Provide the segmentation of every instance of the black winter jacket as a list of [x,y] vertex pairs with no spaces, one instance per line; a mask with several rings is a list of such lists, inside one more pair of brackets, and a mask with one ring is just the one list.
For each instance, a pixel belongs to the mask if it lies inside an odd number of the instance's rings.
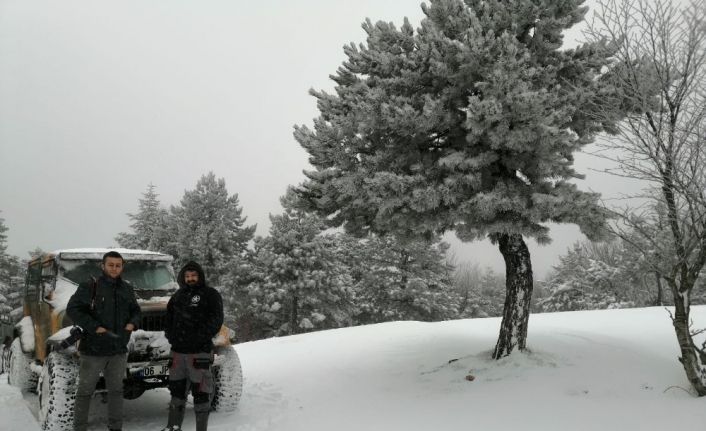
[[[131,332],[125,329],[126,324],[132,323],[137,330],[141,322],[141,312],[131,285],[119,277],[115,280],[104,274],[97,279],[95,304],[92,312],[90,307],[93,288],[93,278],[80,284],[77,290],[69,300],[66,311],[73,323],[83,329],[85,336],[79,345],[79,351],[83,354],[90,356],[109,356],[127,353],[127,345],[130,339]],[[106,332],[99,334],[95,332],[98,327],[106,328]]]
[[[197,262],[189,262],[182,269],[177,278],[180,288],[170,299],[167,306],[167,312],[165,322],[165,336],[170,343],[174,352],[181,353],[210,353],[214,348],[212,339],[216,336],[222,327],[224,316],[222,298],[218,291],[206,285],[204,271]],[[197,286],[191,287],[185,284],[184,275],[186,269],[196,269],[199,274],[199,282]]]

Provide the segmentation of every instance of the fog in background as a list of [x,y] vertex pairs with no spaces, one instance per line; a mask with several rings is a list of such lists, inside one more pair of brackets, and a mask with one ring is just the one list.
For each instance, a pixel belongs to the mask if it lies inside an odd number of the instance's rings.
[[[126,2],[0,0],[0,214],[8,228],[8,253],[26,257],[29,250],[115,245],[116,233],[129,230],[128,212],[137,212],[138,200],[152,182],[163,205],[178,204],[185,190],[193,189],[201,176],[212,170],[218,178],[225,178],[229,194],[238,194],[248,225],[257,223],[257,235],[268,235],[269,215],[283,212],[278,200],[289,186],[304,181],[303,169],[310,169],[306,153],[291,136],[295,124],[311,125],[318,112],[315,99],[307,94],[309,88],[334,90],[330,78],[345,59],[342,46],[351,42],[363,43],[366,35],[360,25],[367,18],[394,22],[399,29],[406,15],[416,28],[423,17],[419,0],[178,1]],[[541,247],[529,240],[536,277],[540,278],[574,242],[585,239],[576,226],[552,226],[553,244]],[[636,184],[588,170],[601,167],[601,159],[578,154],[576,169],[588,176],[579,187],[602,192],[608,199],[636,189]],[[458,261],[469,260],[504,272],[504,263],[498,249],[487,241],[464,245],[448,234]],[[579,30],[572,30],[566,44],[573,46]]]

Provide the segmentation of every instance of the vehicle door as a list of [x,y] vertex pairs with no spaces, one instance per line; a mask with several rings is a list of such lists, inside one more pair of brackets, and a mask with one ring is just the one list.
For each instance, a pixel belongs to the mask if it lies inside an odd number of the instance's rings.
[[35,321],[35,325],[37,337],[37,359],[43,360],[48,352],[45,352],[45,348],[46,340],[58,330],[57,316],[54,315],[53,308],[50,303],[53,298],[53,294],[55,289],[57,271],[55,261],[52,257],[48,259],[43,259],[39,283],[39,293],[41,300],[38,301],[37,308],[37,317]]
[[23,303],[23,315],[31,317],[33,325],[33,329],[35,341],[35,354],[39,353],[41,348],[41,353],[43,358],[43,347],[39,338],[37,328],[37,324],[39,317],[40,310],[39,303],[39,284],[41,272],[41,259],[37,258],[30,261],[28,268],[25,284]]

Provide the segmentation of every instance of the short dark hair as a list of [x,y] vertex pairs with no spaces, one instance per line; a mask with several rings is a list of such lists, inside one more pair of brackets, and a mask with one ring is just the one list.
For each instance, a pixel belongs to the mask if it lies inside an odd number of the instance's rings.
[[124,260],[121,254],[116,251],[108,251],[108,252],[104,254],[102,259],[102,263],[105,264],[106,260],[108,257],[117,258],[121,259],[121,260],[124,264]]

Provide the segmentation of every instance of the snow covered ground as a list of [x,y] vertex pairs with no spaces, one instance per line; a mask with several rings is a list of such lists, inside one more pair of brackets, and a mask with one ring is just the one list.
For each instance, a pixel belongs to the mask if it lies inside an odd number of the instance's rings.
[[[547,431],[552,430],[630,430],[703,429],[706,425],[706,398],[691,397],[685,374],[678,360],[679,350],[667,311],[661,308],[577,312],[531,315],[529,351],[496,362],[489,358],[501,323],[497,318],[465,320],[436,323],[400,322],[343,329],[241,344],[237,346],[245,377],[244,392],[238,412],[212,415],[209,430],[220,431],[285,430],[289,431],[372,430],[390,431],[505,430]],[[37,397],[8,386],[4,375],[0,380],[0,428],[5,431],[37,431]],[[125,401],[125,431],[153,431],[165,426],[168,398],[167,390],[149,391],[137,400]],[[91,430],[105,430],[105,407],[97,398],[93,403]],[[706,327],[706,305],[692,308],[695,327]],[[195,427],[190,404],[184,429]],[[464,378],[470,374],[476,377],[472,382]]]

